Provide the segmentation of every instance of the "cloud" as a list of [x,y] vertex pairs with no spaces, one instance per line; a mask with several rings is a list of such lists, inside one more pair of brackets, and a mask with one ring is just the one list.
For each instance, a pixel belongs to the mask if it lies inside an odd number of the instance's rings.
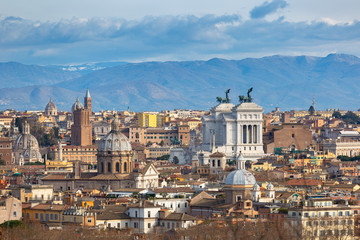
[[182,60],[205,59],[215,57],[232,58],[255,57],[276,54],[290,55],[297,54],[324,55],[332,51],[360,55],[360,21],[353,21],[349,23],[340,23],[325,21],[315,22],[288,22],[281,19],[270,21],[259,19],[244,20],[238,15],[225,15],[221,16],[209,15],[201,17],[188,15],[186,16],[173,16],[147,17],[138,21],[132,21],[116,18],[92,18],[88,19],[80,18],[65,19],[57,22],[43,22],[20,19],[0,19],[0,61],[19,61],[24,63],[41,64],[56,64],[94,62],[118,60],[123,61],[166,60]]
[[263,18],[267,15],[274,13],[278,10],[286,7],[289,4],[284,0],[274,0],[270,2],[265,2],[261,5],[253,8],[250,12],[250,17],[253,19],[258,19]]

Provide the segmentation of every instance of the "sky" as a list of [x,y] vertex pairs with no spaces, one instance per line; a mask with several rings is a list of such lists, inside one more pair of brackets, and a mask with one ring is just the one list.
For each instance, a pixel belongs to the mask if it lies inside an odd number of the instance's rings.
[[27,64],[60,64],[64,65],[113,61],[139,62],[146,61],[164,61],[205,60],[215,57],[230,59],[241,59],[249,57],[260,57],[272,55],[302,55],[325,56],[331,53],[344,53],[360,56],[360,24],[359,20],[360,0],[224,0],[220,1],[208,0],[96,0],[0,0],[0,62],[16,61]]

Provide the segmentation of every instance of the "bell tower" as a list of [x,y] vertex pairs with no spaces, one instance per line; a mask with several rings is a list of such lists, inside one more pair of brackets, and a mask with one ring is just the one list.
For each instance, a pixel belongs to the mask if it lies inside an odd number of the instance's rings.
[[92,126],[90,122],[91,108],[91,97],[88,89],[87,91],[84,99],[85,109],[83,106],[80,102],[78,98],[72,108],[73,115],[73,119],[74,123],[71,127],[71,144],[75,146],[88,146],[92,145]]

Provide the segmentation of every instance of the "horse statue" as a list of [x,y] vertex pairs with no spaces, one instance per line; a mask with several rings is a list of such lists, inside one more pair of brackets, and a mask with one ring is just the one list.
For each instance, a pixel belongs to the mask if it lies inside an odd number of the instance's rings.
[[229,95],[230,89],[227,89],[225,92],[226,97],[224,98],[220,97],[216,97],[217,102],[222,103],[230,103],[230,100]]
[[251,102],[252,102],[252,98],[250,94],[252,92],[253,88],[252,87],[248,90],[247,95],[247,97],[246,97],[242,95],[239,96],[239,99],[240,103]]

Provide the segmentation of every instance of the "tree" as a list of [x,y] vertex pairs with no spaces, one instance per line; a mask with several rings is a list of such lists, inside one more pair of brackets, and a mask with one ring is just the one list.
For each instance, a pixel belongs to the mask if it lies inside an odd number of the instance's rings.
[[174,164],[178,164],[179,162],[179,160],[177,156],[174,156],[173,158],[173,162]]
[[343,119],[346,123],[350,124],[348,123],[352,124],[356,124],[360,122],[360,118],[354,113],[352,111],[348,111],[343,117],[342,115],[342,121]]
[[0,156],[0,165],[5,165],[5,162],[2,158],[2,156]]
[[159,143],[160,146],[164,146],[165,144],[163,140]]
[[15,125],[18,129],[20,133],[23,131],[23,125],[26,119],[25,117],[17,117],[15,121]]
[[167,154],[162,156],[157,158],[157,160],[168,160],[170,156],[170,155]]
[[335,111],[332,115],[332,117],[339,119],[343,118],[342,117],[341,113],[339,111]]
[[315,113],[315,107],[314,109],[313,105],[311,105],[308,111],[311,116],[313,116]]

